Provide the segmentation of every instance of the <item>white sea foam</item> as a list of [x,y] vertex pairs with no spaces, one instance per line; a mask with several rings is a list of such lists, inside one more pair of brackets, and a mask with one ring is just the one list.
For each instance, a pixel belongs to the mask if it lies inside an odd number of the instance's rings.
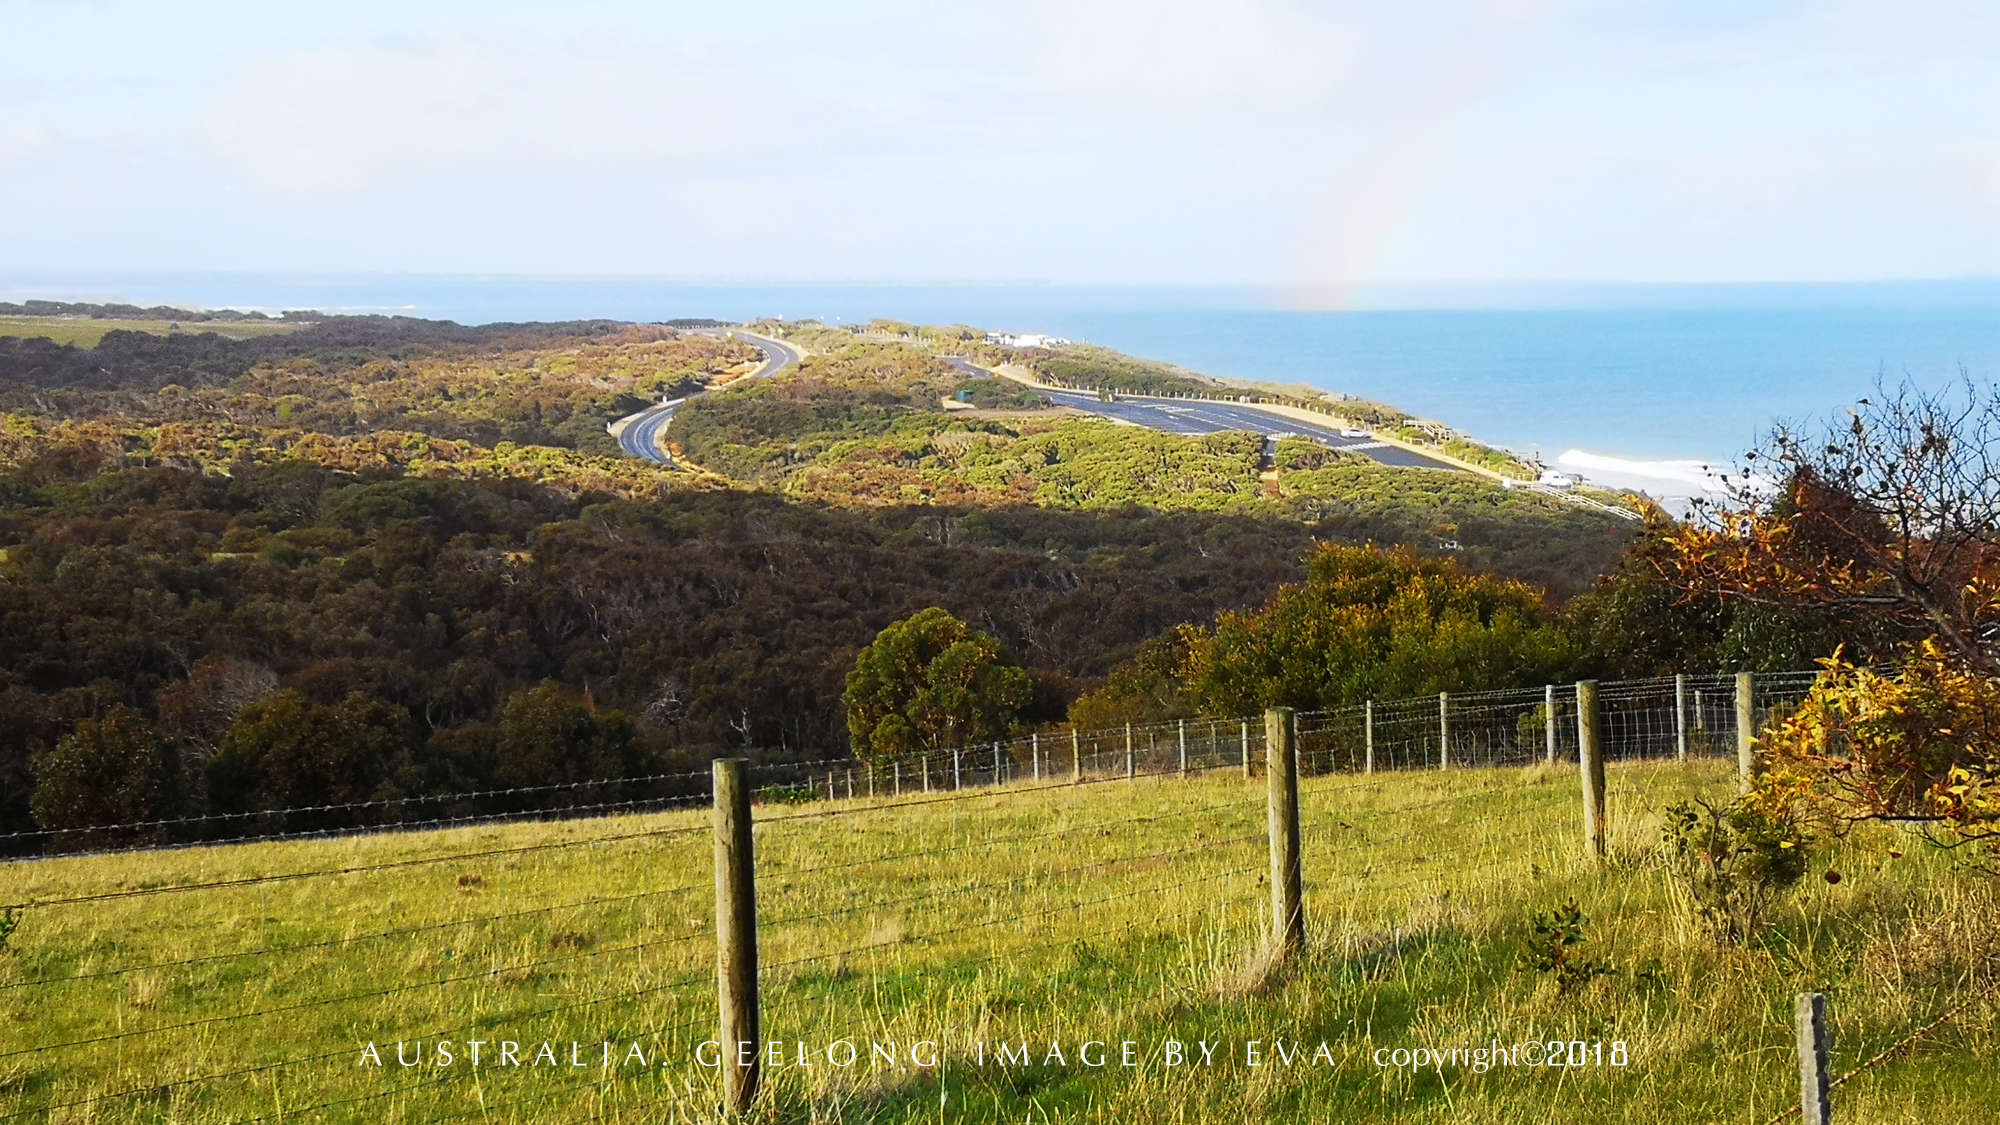
[[[1725,462],[1676,457],[1671,460],[1641,460],[1571,448],[1556,458],[1556,463],[1595,484],[1612,488],[1631,488],[1660,500],[1684,500],[1698,496],[1717,496],[1745,484],[1742,469],[1732,473]],[[1774,484],[1760,475],[1747,479],[1754,490],[1772,490]]]

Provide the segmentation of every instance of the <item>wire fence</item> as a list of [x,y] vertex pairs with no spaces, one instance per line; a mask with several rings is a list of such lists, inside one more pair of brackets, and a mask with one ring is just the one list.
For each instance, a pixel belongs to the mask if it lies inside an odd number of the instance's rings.
[[[299,818],[358,809],[273,810],[264,849],[205,847],[0,864],[0,947],[0,1121],[535,1120],[655,1120],[712,1116],[724,1083],[717,1038],[716,842],[704,773],[627,780],[675,787],[615,816],[526,825],[489,817],[431,832],[315,829]],[[1159,1020],[1195,999],[1253,987],[1274,934],[1271,799],[1261,783],[1271,757],[1262,716],[1050,733],[869,765],[843,760],[756,765],[756,885],[764,1025],[766,1096],[830,1117],[861,1089],[931,1089],[989,1054],[1062,1035],[1064,1013],[1119,997],[1120,1019]],[[1509,894],[1533,872],[1576,863],[1574,790],[1520,774],[1458,772],[1546,759],[1553,714],[1558,758],[1576,755],[1574,720],[1557,688],[1399,701],[1297,715],[1298,827],[1305,902],[1354,965],[1396,955],[1452,902]],[[1605,754],[1616,761],[1735,752],[1736,680],[1711,677],[1601,685]],[[1751,712],[1758,723],[1784,711],[1810,679],[1758,677]],[[106,841],[156,826],[95,826]],[[1444,767],[1435,779],[1385,776]],[[1634,791],[1639,803],[1680,796]]]

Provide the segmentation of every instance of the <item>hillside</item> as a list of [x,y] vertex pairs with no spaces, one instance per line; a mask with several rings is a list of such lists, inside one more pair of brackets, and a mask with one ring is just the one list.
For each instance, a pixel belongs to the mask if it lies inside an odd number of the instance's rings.
[[[971,330],[914,330],[935,345],[821,332],[822,350],[776,378],[744,380],[758,353],[720,333],[599,321],[474,327],[390,318],[301,317],[287,332],[247,339],[109,331],[92,350],[29,338],[0,342],[0,833],[33,829],[34,762],[89,723],[132,732],[123,752],[160,760],[162,774],[113,802],[152,819],[198,814],[220,802],[310,803],[474,790],[683,768],[727,749],[782,757],[846,752],[839,696],[857,651],[889,623],[937,605],[999,638],[1033,674],[1037,695],[1020,722],[1051,725],[1147,641],[1174,627],[1256,607],[1302,575],[1301,560],[1319,539],[1407,544],[1541,584],[1557,599],[1583,589],[1625,549],[1628,524],[1452,474],[1397,470],[1285,445],[1270,469],[1250,436],[1175,437],[993,397],[999,381],[969,376],[939,354]],[[649,402],[711,386],[676,417],[672,436],[693,468],[672,469],[620,456],[604,424]],[[314,779],[244,774],[218,789],[212,763],[231,731],[254,761],[368,745],[360,760]],[[546,726],[577,745],[574,764],[522,756]]]

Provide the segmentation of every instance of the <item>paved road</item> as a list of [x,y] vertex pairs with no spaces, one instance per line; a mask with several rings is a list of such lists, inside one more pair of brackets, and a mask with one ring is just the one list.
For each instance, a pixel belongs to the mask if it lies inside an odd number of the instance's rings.
[[[633,417],[619,436],[620,444],[628,455],[671,466],[672,458],[660,446],[658,437],[671,422],[678,408],[687,399],[676,399],[645,411]],[[734,334],[764,354],[765,362],[750,378],[768,377],[799,361],[799,353],[781,342],[734,329]],[[707,330],[718,335],[722,330]]]
[[1100,402],[1094,393],[1045,390],[1045,394],[1055,403],[1171,433],[1197,435],[1231,431],[1259,433],[1273,439],[1291,435],[1337,449],[1360,453],[1386,465],[1463,471],[1450,463],[1369,438],[1344,437],[1337,426],[1314,423],[1238,405],[1214,402],[1126,396],[1112,402]]

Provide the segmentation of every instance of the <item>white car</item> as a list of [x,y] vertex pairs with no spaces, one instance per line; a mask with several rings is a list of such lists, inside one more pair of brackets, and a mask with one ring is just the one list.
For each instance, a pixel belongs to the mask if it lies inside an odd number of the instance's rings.
[[1369,430],[1357,428],[1348,427],[1340,430],[1340,436],[1344,438],[1369,438],[1373,436]]

